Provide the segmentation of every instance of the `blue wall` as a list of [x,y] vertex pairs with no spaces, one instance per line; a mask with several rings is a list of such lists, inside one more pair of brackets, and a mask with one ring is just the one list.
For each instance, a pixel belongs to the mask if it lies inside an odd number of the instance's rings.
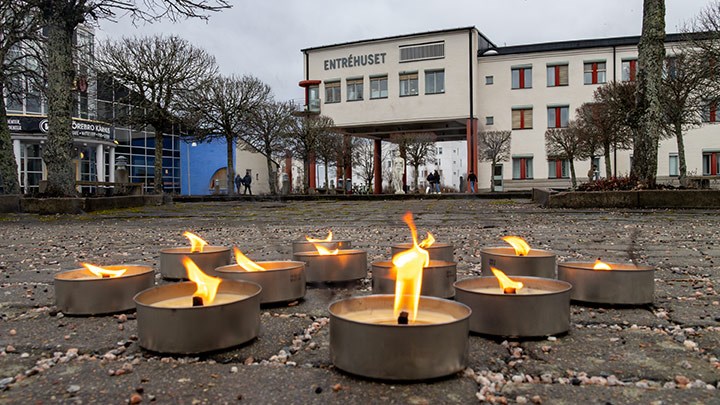
[[[225,140],[216,139],[205,143],[196,142],[196,146],[191,146],[193,141],[181,141],[181,195],[205,195],[212,194],[210,187],[210,180],[217,170],[227,166],[227,157],[226,144]],[[235,148],[233,148],[233,161],[235,158]],[[189,170],[190,184],[188,181],[188,172]]]

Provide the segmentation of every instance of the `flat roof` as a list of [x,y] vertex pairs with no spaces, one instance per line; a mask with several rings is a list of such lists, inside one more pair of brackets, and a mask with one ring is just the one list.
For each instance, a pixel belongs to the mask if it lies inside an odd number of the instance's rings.
[[[629,46],[639,44],[641,36],[626,36],[622,37],[616,37],[593,39],[586,39],[563,41],[498,47],[494,47],[487,50],[482,53],[478,50],[478,56],[506,55],[554,51],[560,51],[578,49],[600,48],[616,46]],[[687,34],[671,33],[673,34],[666,34],[665,42],[679,42],[685,40]],[[496,52],[486,53],[489,51],[494,51]]]
[[466,27],[462,27],[447,29],[421,32],[391,36],[347,42],[301,49],[301,52],[306,53],[306,52],[336,47],[384,41],[427,35],[439,34],[452,32],[474,30],[478,33],[480,37],[489,43],[493,47],[497,46],[474,26],[468,26]]

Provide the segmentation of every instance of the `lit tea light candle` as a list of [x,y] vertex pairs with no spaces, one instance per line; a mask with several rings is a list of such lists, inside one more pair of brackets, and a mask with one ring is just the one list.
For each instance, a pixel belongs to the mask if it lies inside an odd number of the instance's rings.
[[160,250],[160,272],[164,279],[186,279],[186,272],[182,262],[184,257],[190,257],[203,272],[211,275],[218,276],[214,272],[214,268],[230,264],[231,258],[230,247],[208,245],[208,243],[195,234],[188,232],[182,234],[189,239],[191,246],[187,247],[171,248]]
[[158,286],[139,293],[134,298],[137,307],[138,341],[143,348],[160,353],[191,354],[213,351],[239,345],[255,338],[259,332],[260,322],[260,297],[261,287],[257,284],[245,281],[220,279],[204,274],[191,259],[185,258],[184,262],[190,282],[183,282]]
[[395,295],[375,295],[351,298],[334,302],[329,308],[331,316],[330,329],[330,346],[331,360],[336,367],[348,372],[367,377],[391,380],[417,380],[434,378],[452,374],[465,368],[467,361],[469,308],[462,304],[438,298],[421,296],[423,266],[429,263],[429,254],[418,245],[415,235],[413,235],[413,248],[394,256],[392,261],[397,275]]
[[532,277],[508,277],[500,270],[491,268],[496,277],[480,277],[461,280],[455,283],[456,295],[455,299],[467,305],[473,310],[470,320],[470,330],[477,333],[510,337],[524,337],[547,336],[567,332],[570,324],[570,292],[573,286],[563,281]]
[[341,249],[345,250],[353,248],[350,240],[342,239],[333,239],[333,234],[331,229],[326,238],[321,239],[319,238],[314,238],[307,236],[302,240],[297,240],[292,242],[293,254],[300,252],[312,251],[316,251],[318,245],[330,250]]
[[367,252],[363,250],[353,249],[328,248],[321,243],[314,243],[315,251],[300,251],[293,254],[293,260],[305,263],[306,282],[311,283],[339,282],[357,280],[367,276]]
[[481,249],[482,272],[489,275],[489,269],[492,267],[501,268],[508,275],[552,278],[556,278],[556,254],[545,250],[531,248],[524,239],[516,236],[508,236],[501,238],[512,246],[508,247],[489,247]]
[[293,301],[304,297],[306,290],[305,263],[298,261],[264,261],[254,262],[248,258],[238,249],[234,248],[235,255],[237,264],[218,267],[214,270],[221,278],[226,279],[242,280],[254,282],[260,285],[262,289],[260,300],[262,304],[285,302]]
[[[428,251],[431,260],[454,262],[454,247],[450,244],[437,242],[434,236],[429,231],[426,238],[420,243],[420,247]],[[391,257],[401,252],[412,248],[412,243],[399,243],[391,246]]]
[[558,264],[558,278],[568,282],[573,285],[571,299],[577,301],[602,304],[637,305],[649,304],[654,301],[654,268],[650,266],[618,263],[605,263],[599,259],[594,262],[567,262]]
[[128,264],[124,265],[97,266],[82,262],[83,267],[55,274],[54,280],[56,304],[59,311],[69,315],[97,315],[126,311],[135,308],[133,297],[139,292],[154,286],[154,270],[149,266]]

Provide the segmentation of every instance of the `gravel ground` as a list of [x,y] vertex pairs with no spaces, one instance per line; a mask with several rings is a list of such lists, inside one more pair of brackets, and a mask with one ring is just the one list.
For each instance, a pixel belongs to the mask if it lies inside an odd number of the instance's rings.
[[[625,404],[720,403],[720,308],[718,262],[720,258],[720,216],[717,211],[679,210],[543,210],[526,200],[435,200],[179,203],[168,206],[101,212],[77,216],[2,215],[0,223],[0,403],[301,403],[413,403],[530,403],[563,404],[597,403]],[[216,245],[236,245],[254,260],[291,259],[291,241],[307,234],[322,238],[331,228],[338,239],[351,239],[355,247],[368,251],[368,262],[389,259],[390,244],[409,241],[409,233],[401,218],[404,211],[413,211],[421,235],[430,230],[439,241],[454,244],[459,279],[480,275],[480,248],[505,245],[499,237],[510,234],[524,235],[532,247],[556,251],[559,261],[578,260],[635,261],[657,267],[654,305],[627,307],[572,305],[570,332],[545,339],[493,339],[471,334],[468,368],[459,374],[438,380],[415,383],[388,383],[358,378],[336,370],[329,360],[328,303],[345,296],[369,294],[370,279],[333,288],[309,288],[305,298],[290,305],[262,308],[260,337],[234,349],[193,357],[167,356],[147,352],[138,346],[135,312],[101,317],[66,317],[55,308],[53,275],[87,261],[101,264],[142,263],[158,267],[160,248],[187,245],[182,232],[189,229]]]

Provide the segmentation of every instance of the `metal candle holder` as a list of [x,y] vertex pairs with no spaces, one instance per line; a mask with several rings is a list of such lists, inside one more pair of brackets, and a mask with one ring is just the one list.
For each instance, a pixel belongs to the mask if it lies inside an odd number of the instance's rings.
[[139,292],[154,286],[154,271],[150,266],[140,265],[112,265],[103,267],[104,269],[113,270],[127,269],[123,276],[102,278],[93,275],[89,270],[82,268],[74,269],[56,274],[54,280],[56,304],[59,311],[69,315],[98,315],[126,311],[135,308],[133,297]]
[[[434,260],[450,262],[454,262],[454,249],[453,245],[445,243],[440,243],[436,242],[429,247],[423,247],[424,250],[428,251],[431,260]],[[413,248],[413,243],[400,243],[391,246],[391,255],[394,256],[399,253]]]
[[553,335],[568,332],[570,323],[570,292],[573,286],[563,281],[531,277],[513,277],[512,280],[522,282],[525,288],[536,290],[531,294],[505,294],[500,291],[491,293],[492,289],[499,290],[496,277],[478,277],[461,280],[455,283],[456,295],[455,299],[469,306],[473,311],[470,320],[470,331],[482,334],[511,337],[532,337]]
[[484,275],[493,275],[490,271],[491,266],[499,269],[509,276],[523,276],[549,278],[553,279],[556,278],[556,255],[549,251],[537,249],[531,249],[527,255],[523,256],[517,256],[513,247],[489,247],[481,249],[481,253],[482,271]]
[[351,249],[352,245],[351,240],[334,240],[326,242],[310,242],[306,240],[297,240],[292,242],[293,254],[300,252],[316,251],[315,245],[321,246],[329,250],[342,249]]
[[423,314],[441,314],[450,321],[415,325],[381,324],[364,321],[354,320],[354,315],[360,312],[375,312],[388,311],[392,313],[394,295],[372,295],[361,297],[355,297],[334,302],[329,306],[330,316],[330,349],[331,361],[337,368],[356,375],[385,380],[422,380],[440,377],[452,374],[464,369],[467,363],[469,342],[468,335],[468,322],[471,311],[467,306],[456,302],[432,297],[420,297],[418,318],[422,318]]
[[209,246],[205,245],[202,252],[191,252],[191,247],[168,248],[160,251],[160,272],[165,279],[178,280],[186,280],[187,276],[186,269],[182,262],[183,257],[188,257],[206,274],[214,277],[218,277],[214,270],[218,267],[227,265],[231,263],[231,253],[229,247],[217,246]]
[[137,319],[139,343],[141,347],[155,352],[179,354],[194,354],[229,348],[256,338],[260,327],[260,297],[261,287],[255,283],[233,280],[223,280],[219,285],[218,294],[237,295],[237,299],[222,304],[191,307],[161,307],[156,305],[160,302],[180,297],[191,297],[196,289],[195,282],[183,282],[158,286],[144,291],[136,295],[134,299],[137,307]]
[[[456,263],[452,262],[436,260],[430,260],[429,266],[423,268],[421,295],[426,296],[431,296],[443,298],[451,298],[455,296],[455,290],[453,286],[457,278]],[[394,294],[395,290],[396,278],[390,261],[372,262],[372,294]]]
[[355,280],[363,278],[367,276],[367,252],[362,250],[354,249],[341,250],[335,255],[321,255],[316,251],[297,252],[293,256],[293,260],[305,262],[306,266],[305,268],[306,280],[308,283],[329,282],[338,282]]
[[220,278],[227,279],[250,281],[258,284],[263,288],[260,297],[260,304],[285,302],[292,301],[304,297],[306,290],[305,263],[298,261],[259,261],[255,263],[267,270],[265,271],[247,271],[239,265],[232,265],[222,266],[215,269]]
[[558,263],[558,278],[568,282],[573,285],[571,299],[584,302],[604,304],[639,305],[652,303],[654,299],[654,268],[649,266],[636,266],[631,264],[607,263],[613,270],[593,270],[594,263],[572,262]]

